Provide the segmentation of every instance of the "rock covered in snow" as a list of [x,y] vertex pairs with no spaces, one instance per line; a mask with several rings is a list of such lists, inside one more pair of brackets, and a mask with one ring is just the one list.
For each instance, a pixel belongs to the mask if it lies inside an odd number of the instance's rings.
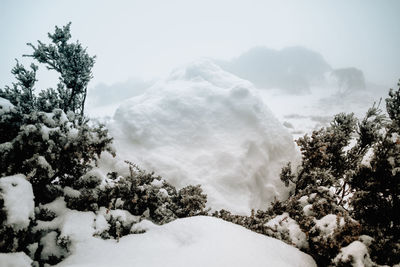
[[218,209],[227,209],[237,213],[248,213],[251,208],[265,208],[275,197],[282,198],[286,196],[287,191],[279,179],[280,168],[288,161],[292,160],[296,154],[291,136],[265,105],[250,82],[241,79],[223,70],[212,62],[204,60],[174,71],[168,79],[155,85],[143,94],[127,101],[119,107],[114,116],[114,121],[110,123],[111,133],[115,138],[115,146],[122,156],[138,164],[145,169],[155,171],[175,186],[182,187],[191,184],[201,184],[208,196],[209,206]]
[[10,176],[0,178],[0,197],[4,202],[4,209],[5,209],[7,218],[5,224],[11,226],[15,230],[20,230],[25,229],[28,227],[31,218],[34,218],[34,197],[32,188],[31,184],[27,181],[25,176],[21,174]]

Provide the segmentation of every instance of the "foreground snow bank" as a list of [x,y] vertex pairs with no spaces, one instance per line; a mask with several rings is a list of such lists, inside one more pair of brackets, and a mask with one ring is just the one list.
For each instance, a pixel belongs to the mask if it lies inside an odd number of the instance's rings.
[[297,249],[278,240],[258,234],[237,225],[218,219],[210,217],[190,217],[192,218],[179,219],[163,226],[147,225],[148,231],[143,234],[128,235],[122,238],[118,242],[111,240],[103,240],[91,237],[87,240],[76,244],[74,253],[58,265],[59,267],[66,266],[112,266],[116,267],[137,266],[144,266],[148,267],[155,266],[210,266],[254,266],[308,266],[317,266],[312,258],[308,255],[301,252]]
[[4,208],[7,216],[6,225],[12,226],[14,230],[21,230],[27,228],[30,222],[30,218],[34,218],[34,197],[32,188],[31,184],[27,181],[25,176],[21,174],[16,175],[4,177],[0,179],[0,197],[4,202]]
[[32,260],[24,253],[23,252],[20,252],[16,253],[0,253],[0,266],[5,267],[31,267]]
[[264,208],[275,198],[285,198],[286,190],[279,179],[279,173],[283,164],[293,159],[296,154],[291,136],[265,105],[250,82],[241,79],[225,71],[209,61],[200,61],[173,72],[167,80],[158,83],[143,94],[127,101],[119,107],[114,116],[114,120],[109,126],[111,133],[115,138],[115,145],[122,158],[127,158],[147,170],[154,170],[168,181],[178,188],[191,184],[200,184],[208,195],[209,205],[216,209],[227,209],[237,213],[247,213],[253,208]]

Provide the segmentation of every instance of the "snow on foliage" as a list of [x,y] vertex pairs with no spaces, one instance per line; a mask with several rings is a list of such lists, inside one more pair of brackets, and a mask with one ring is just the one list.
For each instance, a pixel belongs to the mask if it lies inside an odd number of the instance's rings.
[[29,225],[30,221],[34,216],[34,197],[32,187],[30,183],[26,179],[24,175],[19,174],[14,176],[2,177],[0,180],[0,197],[4,202],[4,207],[6,214],[7,218],[5,224],[12,227],[16,230],[26,229]]
[[[308,248],[308,244],[307,240],[306,235],[301,229],[296,221],[291,218],[288,213],[284,213],[281,215],[279,215],[269,221],[264,225],[272,229],[273,232],[277,232],[283,235],[287,234],[290,241],[292,243],[298,248],[306,249]],[[279,238],[282,239],[284,238]]]
[[332,214],[328,214],[319,220],[316,220],[315,224],[316,222],[315,228],[318,228],[322,235],[326,236],[331,235],[334,233],[335,229],[344,225],[345,223],[344,219],[342,216],[341,218],[336,215]]
[[239,213],[248,213],[251,208],[261,208],[268,204],[276,197],[281,199],[287,196],[287,190],[283,187],[278,174],[283,163],[293,159],[296,154],[291,136],[278,121],[262,101],[252,84],[231,74],[209,61],[203,60],[176,70],[164,81],[158,83],[141,95],[127,101],[119,107],[114,116],[114,121],[109,125],[111,134],[115,137],[116,148],[122,155],[147,170],[154,170],[168,181],[179,188],[189,184],[200,184],[209,197],[208,205],[216,209],[226,209]]
[[366,245],[359,241],[355,241],[343,248],[342,248],[340,253],[338,254],[334,260],[334,263],[339,265],[340,264],[346,264],[350,265],[354,267],[369,267],[376,266],[376,264],[372,262]]

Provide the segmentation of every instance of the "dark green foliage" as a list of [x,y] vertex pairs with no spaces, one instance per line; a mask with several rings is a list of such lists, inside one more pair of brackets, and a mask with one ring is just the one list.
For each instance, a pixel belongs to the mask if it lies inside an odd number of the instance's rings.
[[[386,109],[388,113],[392,123],[392,127],[395,129],[399,129],[400,127],[400,91],[391,89],[389,92],[389,98],[386,99]],[[400,86],[400,81],[398,84],[399,88]]]
[[205,209],[207,200],[207,196],[203,192],[203,191],[200,185],[194,186],[190,185],[179,190],[175,199],[176,204],[175,205],[176,209],[174,211],[179,218],[189,217],[199,215],[205,215],[207,212],[203,209]]
[[34,87],[36,80],[36,73],[39,67],[32,63],[30,66],[31,70],[27,70],[24,66],[17,61],[16,66],[12,69],[11,73],[16,77],[17,82],[13,83],[12,87],[6,86],[3,91],[0,88],[0,97],[7,99],[14,105],[19,108],[17,110],[23,114],[27,114],[36,109],[36,98],[34,95]]
[[[299,170],[297,174],[293,179],[295,184],[295,194],[308,187],[339,185],[339,179],[342,178],[348,168],[346,154],[343,149],[349,144],[356,125],[356,121],[352,113],[348,115],[342,113],[335,116],[330,126],[313,132],[311,136],[306,135],[296,141],[300,148],[302,155],[302,162]],[[285,177],[284,171],[281,176]],[[286,182],[285,178],[283,181]]]
[[38,105],[41,110],[58,108],[62,109],[66,114],[69,110],[83,116],[88,84],[92,77],[91,70],[95,62],[95,58],[88,55],[86,51],[79,42],[73,43],[68,42],[71,37],[70,30],[71,22],[62,28],[55,27],[55,34],[47,34],[52,43],[47,45],[39,41],[37,47],[30,43],[27,44],[32,47],[34,51],[32,55],[27,55],[46,65],[47,69],[54,70],[60,74],[57,90],[49,89],[40,95],[38,99]]

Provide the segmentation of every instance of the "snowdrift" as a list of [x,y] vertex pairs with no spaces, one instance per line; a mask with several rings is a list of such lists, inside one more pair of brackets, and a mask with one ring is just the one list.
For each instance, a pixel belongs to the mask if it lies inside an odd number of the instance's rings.
[[141,227],[148,229],[146,233],[142,234],[129,235],[121,238],[118,243],[114,240],[103,240],[89,236],[77,242],[74,252],[57,266],[61,267],[66,266],[72,267],[85,266],[110,266],[119,267],[134,266],[138,267],[143,266],[149,267],[156,266],[174,267],[181,266],[272,266],[276,267],[285,266],[304,266],[311,267],[316,265],[313,259],[308,255],[281,241],[252,232],[242,227],[216,218],[199,216],[177,220],[162,226],[156,226],[147,221],[141,222],[148,224]]
[[265,105],[251,83],[225,71],[208,60],[203,60],[176,70],[165,80],[156,84],[141,95],[128,100],[119,107],[115,113],[113,121],[108,125],[111,133],[115,138],[115,146],[121,157],[132,161],[148,171],[154,171],[178,188],[191,184],[200,184],[208,195],[209,205],[215,209],[227,209],[237,213],[249,213],[252,208],[265,208],[275,198],[285,198],[287,190],[279,179],[280,168],[287,162],[294,160],[296,153],[291,135],[279,122]]

